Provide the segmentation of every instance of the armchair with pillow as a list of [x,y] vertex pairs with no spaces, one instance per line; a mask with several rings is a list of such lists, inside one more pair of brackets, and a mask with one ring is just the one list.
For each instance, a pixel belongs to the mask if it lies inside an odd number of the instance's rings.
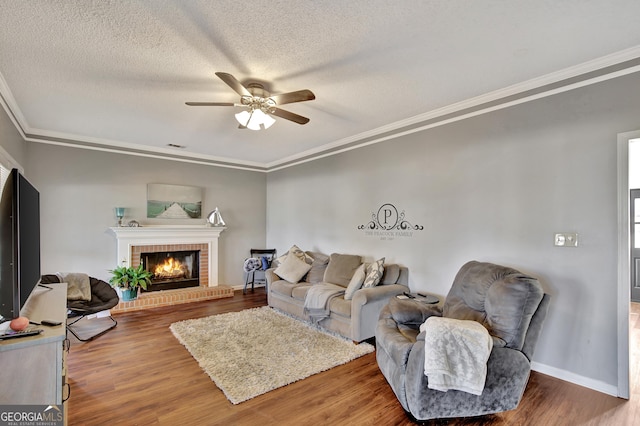
[[[442,308],[394,299],[382,310],[376,332],[376,356],[379,367],[405,411],[416,420],[476,416],[511,410],[517,407],[528,382],[531,366],[531,359],[548,309],[549,299],[536,279],[510,268],[489,263],[471,261],[462,266],[456,276]],[[484,331],[488,340],[482,343],[488,355],[472,374],[482,374],[480,388],[473,391],[455,386],[441,388],[441,375],[445,375],[445,384],[455,383],[455,358],[462,351],[454,352],[452,358],[447,358],[447,368],[432,376],[429,368],[433,350],[440,346],[449,346],[454,337],[459,338],[459,329],[448,330],[441,335],[442,341],[428,333],[434,325],[438,325],[446,320],[453,324],[469,324]],[[472,349],[471,354],[476,355],[478,351]]]
[[329,256],[318,252],[304,251],[294,245],[289,251],[275,260],[272,268],[266,271],[268,301],[269,305],[302,319],[316,322],[321,327],[339,334],[356,342],[360,342],[374,336],[377,320],[381,310],[391,298],[408,290],[408,268],[395,264],[384,265],[384,258],[369,264],[363,262],[361,256],[334,253]]

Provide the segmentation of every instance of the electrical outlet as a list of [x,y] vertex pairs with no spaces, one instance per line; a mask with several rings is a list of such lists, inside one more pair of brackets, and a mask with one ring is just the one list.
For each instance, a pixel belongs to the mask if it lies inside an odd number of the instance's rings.
[[578,247],[578,233],[556,233],[554,240],[554,245],[561,247]]

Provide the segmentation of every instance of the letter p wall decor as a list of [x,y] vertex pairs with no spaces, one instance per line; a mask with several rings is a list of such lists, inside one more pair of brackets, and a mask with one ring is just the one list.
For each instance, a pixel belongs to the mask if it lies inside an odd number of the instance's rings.
[[413,231],[422,231],[424,226],[412,223],[406,219],[404,210],[400,212],[393,204],[387,203],[379,207],[378,210],[371,213],[371,219],[368,223],[357,226],[359,230],[364,230],[367,236],[379,237],[383,240],[391,240],[397,237],[413,237]]

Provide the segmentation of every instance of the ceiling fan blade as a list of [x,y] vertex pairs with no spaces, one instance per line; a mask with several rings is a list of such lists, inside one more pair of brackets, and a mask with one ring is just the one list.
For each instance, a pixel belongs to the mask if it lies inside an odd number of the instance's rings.
[[304,101],[313,100],[315,99],[315,95],[309,90],[306,89],[287,93],[272,95],[271,97],[278,105],[282,105],[292,103]]
[[297,123],[303,125],[309,122],[309,118],[307,118],[291,112],[277,108],[272,108],[271,114]]
[[215,74],[237,93],[241,96],[247,96],[251,97],[253,95],[232,75],[227,73],[221,72],[216,72]]
[[185,102],[186,105],[193,106],[238,106],[239,104],[224,102]]

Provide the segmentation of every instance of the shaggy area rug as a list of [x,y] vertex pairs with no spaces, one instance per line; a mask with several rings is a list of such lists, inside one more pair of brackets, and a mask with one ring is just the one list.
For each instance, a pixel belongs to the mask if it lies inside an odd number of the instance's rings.
[[351,341],[330,334],[312,325],[293,318],[268,307],[260,307],[237,312],[216,315],[200,319],[186,320],[171,324],[170,329],[231,402],[237,404],[291,383],[348,362],[373,351],[374,347],[366,342],[356,345]]

